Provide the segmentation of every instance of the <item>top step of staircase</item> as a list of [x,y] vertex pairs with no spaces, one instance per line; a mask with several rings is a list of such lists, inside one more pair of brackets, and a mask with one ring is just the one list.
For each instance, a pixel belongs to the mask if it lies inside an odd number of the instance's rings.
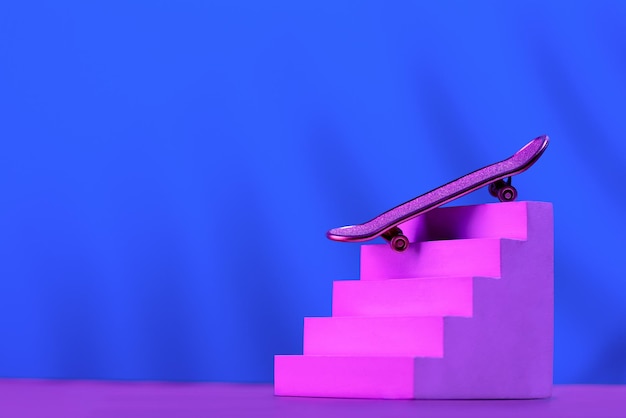
[[528,222],[528,212],[530,207],[537,207],[551,204],[542,202],[520,201],[516,202],[495,203],[466,206],[440,207],[399,225],[401,229],[411,242],[459,239],[488,238],[504,238],[520,240],[527,240]]

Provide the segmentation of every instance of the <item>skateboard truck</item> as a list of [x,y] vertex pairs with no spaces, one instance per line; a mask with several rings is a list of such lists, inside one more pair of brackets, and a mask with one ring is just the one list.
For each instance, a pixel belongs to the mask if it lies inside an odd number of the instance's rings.
[[501,179],[489,184],[488,189],[489,193],[494,197],[496,197],[502,202],[510,202],[516,199],[518,194],[516,189],[512,185],[512,177],[510,176],[505,180]]
[[381,235],[383,239],[390,243],[390,246],[396,251],[400,252],[404,251],[408,248],[409,244],[408,238],[404,235],[402,231],[399,227],[395,226],[386,232]]
[[490,194],[503,202],[512,202],[517,198],[518,192],[512,184],[512,176],[522,173],[532,166],[540,157],[548,146],[549,139],[545,134],[534,139],[509,158],[474,171],[393,208],[362,224],[334,228],[327,232],[327,237],[332,240],[346,242],[359,242],[371,240],[380,236],[389,243],[392,249],[398,252],[406,251],[409,246],[409,240],[398,225],[483,187],[487,186]]

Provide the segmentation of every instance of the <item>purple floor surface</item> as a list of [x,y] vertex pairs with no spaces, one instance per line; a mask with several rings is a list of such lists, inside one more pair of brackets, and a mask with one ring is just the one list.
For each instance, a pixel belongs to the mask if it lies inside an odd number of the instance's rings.
[[225,418],[232,417],[315,418],[422,417],[503,417],[510,418],[579,417],[626,418],[626,386],[555,386],[553,398],[544,400],[474,401],[443,401],[439,400],[417,401],[399,401],[274,397],[272,385],[252,385],[205,383],[156,383],[13,380],[0,380],[0,417],[20,418],[25,417],[115,417],[119,418],[162,417],[186,418],[190,417]]

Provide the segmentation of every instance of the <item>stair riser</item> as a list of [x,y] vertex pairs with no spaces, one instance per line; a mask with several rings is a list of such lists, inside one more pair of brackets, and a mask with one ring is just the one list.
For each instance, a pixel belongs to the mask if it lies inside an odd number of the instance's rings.
[[305,318],[304,329],[304,355],[351,355],[443,357],[443,317],[331,317],[329,318]]
[[503,204],[496,203],[472,206],[455,206],[436,209],[400,225],[401,229],[411,242],[481,238],[506,238],[520,240],[527,240],[527,202],[522,201]]
[[275,356],[275,375],[274,386],[276,395],[283,396],[332,397],[398,399],[410,399],[414,397],[414,359],[410,357],[338,357],[316,356],[280,356]]
[[521,240],[527,240],[527,227],[528,223],[527,210],[528,202],[509,202],[504,205],[497,203],[473,206],[454,206],[435,209],[400,225],[403,233],[408,237],[411,242],[480,238],[505,238]]
[[370,281],[335,281],[333,288],[332,315],[340,317],[345,316],[455,316],[468,317],[472,316],[473,302],[472,277],[456,277],[454,278],[382,280]]
[[361,246],[361,280],[380,280],[425,277],[466,276],[500,277],[501,271],[500,257],[501,239],[472,239],[471,240],[439,241],[414,243],[404,252],[393,251],[387,244],[365,245]]

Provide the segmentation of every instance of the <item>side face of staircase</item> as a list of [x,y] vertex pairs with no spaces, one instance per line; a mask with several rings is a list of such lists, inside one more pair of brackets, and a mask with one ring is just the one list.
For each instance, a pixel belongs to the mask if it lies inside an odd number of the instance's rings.
[[471,206],[439,208],[400,226],[412,243],[405,253],[396,253],[386,244],[362,245],[360,280],[334,282],[332,300],[332,318],[305,318],[304,355],[279,355],[275,357],[275,395],[403,399],[541,398],[550,396],[552,385],[553,319],[553,215],[551,204],[539,202],[511,202]]

